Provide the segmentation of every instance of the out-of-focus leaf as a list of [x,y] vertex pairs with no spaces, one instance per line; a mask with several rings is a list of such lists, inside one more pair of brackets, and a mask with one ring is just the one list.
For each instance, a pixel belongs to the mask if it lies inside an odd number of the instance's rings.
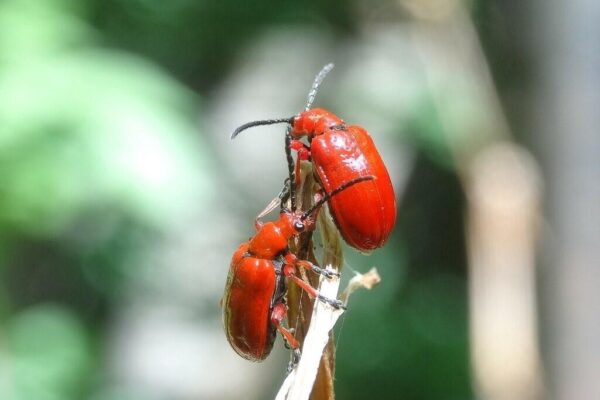
[[68,48],[89,42],[95,35],[94,30],[78,16],[84,12],[88,2],[75,0],[4,0],[0,5],[0,71],[8,64],[26,65],[35,60],[42,60],[49,55]]
[[29,231],[54,232],[64,227],[70,219],[90,206],[112,205],[135,217],[154,224],[169,224],[209,193],[209,176],[201,164],[209,159],[199,144],[192,116],[195,97],[148,63],[124,54],[105,51],[80,51],[69,56],[10,70],[0,78],[0,174],[4,184],[0,191],[0,224],[18,225]]
[[8,376],[0,381],[0,395],[4,398],[19,400],[37,399],[42,400],[64,400],[77,398],[92,369],[93,358],[88,336],[80,321],[66,309],[56,305],[39,305],[16,314],[6,325],[7,339],[5,348],[0,347],[0,356],[8,367]]
[[198,98],[149,62],[121,52],[101,50],[92,46],[93,29],[81,16],[86,13],[87,3],[74,0],[52,0],[42,3],[32,0],[9,0],[0,5],[0,146],[0,226],[37,235],[54,235],[66,227],[77,217],[92,209],[109,208],[145,224],[164,227],[179,221],[199,207],[211,191],[206,165],[209,157],[201,143],[196,124]]

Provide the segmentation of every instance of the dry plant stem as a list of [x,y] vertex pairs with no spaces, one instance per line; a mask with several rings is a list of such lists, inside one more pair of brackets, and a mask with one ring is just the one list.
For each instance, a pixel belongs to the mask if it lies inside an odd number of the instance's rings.
[[[324,381],[320,386],[315,385],[312,390],[311,399],[334,398],[333,385],[335,348],[331,339],[331,330],[339,317],[344,312],[340,310],[335,310],[319,301],[314,308],[309,329],[305,339],[302,357],[297,368],[290,373],[281,387],[275,400],[308,399],[315,376],[317,373],[317,383],[320,375]],[[372,268],[367,274],[356,274],[351,280],[339,298],[346,304],[349,297],[356,289],[364,288],[369,290],[376,286],[381,280],[376,268]],[[319,288],[324,293],[332,295],[338,291],[339,285],[339,279],[329,280],[321,278]],[[323,263],[328,267],[330,264]]]
[[[322,265],[327,269],[332,269],[341,273],[343,264],[342,243],[341,238],[326,208],[324,208],[319,216],[319,223],[323,246],[324,251]],[[311,396],[312,399],[335,399],[334,386],[333,382],[335,374],[335,342],[331,331],[333,324],[328,332],[329,340],[325,348],[320,363],[316,379]],[[338,287],[334,293],[326,294],[328,298],[337,298]],[[319,282],[320,287],[323,284]]]
[[[330,351],[324,352],[325,348],[330,340],[330,332],[343,310],[336,309],[323,302],[316,301],[312,313],[311,322],[306,335],[302,349],[302,355],[298,365],[287,377],[276,399],[299,400],[309,398],[319,370],[324,370],[324,381],[320,386],[316,386],[312,399],[333,399],[333,372],[332,363],[334,354]],[[324,246],[327,250],[325,258],[330,260],[329,264],[324,262],[324,267],[329,270],[333,269],[332,260],[341,260],[341,244],[337,232],[324,213],[320,220]],[[330,298],[336,298],[339,287],[339,278],[333,278],[329,279],[321,277],[318,289],[321,294]]]
[[[510,129],[505,117],[481,46],[467,8],[457,2],[446,14],[439,14],[436,21],[412,24],[411,41],[418,53],[426,80],[430,86],[433,100],[465,191],[468,195],[469,255],[470,341],[474,384],[479,398],[520,400],[544,398],[544,373],[541,367],[537,321],[535,265],[536,245],[535,221],[541,219],[536,176],[531,180],[533,161],[523,148],[512,142]],[[477,110],[477,117],[464,119],[464,123],[457,123],[455,109],[447,105],[446,84],[448,77],[457,75],[462,87],[469,89],[473,110]],[[581,377],[574,375],[577,387]],[[553,59],[558,59],[552,49]]]
[[[324,348],[330,341],[329,332],[343,311],[334,309],[330,306],[316,300],[314,309],[313,302],[294,285],[290,285],[288,293],[289,317],[289,324],[296,329],[295,337],[302,343],[302,355],[299,365],[288,375],[276,399],[307,399],[312,391],[312,400],[328,400],[334,398],[333,381],[334,348],[331,343],[324,353]],[[341,250],[341,241],[335,227],[322,209],[319,214],[320,229],[322,233],[325,258],[323,265],[331,269],[339,270],[342,263]],[[306,210],[311,206],[314,194],[319,187],[315,184],[310,163],[303,163],[301,171],[302,177],[302,183],[298,189],[298,204],[301,209]],[[325,279],[324,283],[314,274],[300,270],[300,276],[318,289],[322,295],[336,299],[339,286],[339,278]],[[301,258],[317,263],[312,250],[313,246],[310,235],[303,235],[295,242],[290,244],[291,249]],[[317,321],[314,325],[311,321]]]
[[[332,328],[339,317],[343,312],[343,310],[334,309],[329,305],[322,302],[317,302],[314,308],[311,323],[306,336],[302,350],[302,355],[299,364],[290,374],[286,380],[285,386],[289,385],[289,390],[286,394],[278,395],[277,399],[298,400],[307,400],[312,391],[319,367],[321,359],[324,355],[323,351],[329,340],[329,333]],[[329,297],[336,297],[339,286],[339,278],[329,279],[322,278],[322,283],[319,287],[320,292]],[[333,384],[331,374],[328,390],[321,389],[314,395],[320,397],[324,395],[330,396],[333,391]]]
[[497,400],[528,400],[544,398],[541,364],[537,344],[538,331],[536,319],[535,266],[535,251],[538,233],[541,186],[541,179],[532,157],[519,147],[509,143],[492,145],[480,152],[472,165],[468,189],[469,209],[468,225],[469,265],[470,321],[472,360],[475,369],[476,389],[482,398]]
[[[288,311],[288,325],[295,330],[295,336],[298,341],[302,345],[309,324],[312,311],[312,300],[296,285],[292,283],[289,285],[287,297],[289,310]],[[314,180],[312,176],[312,171],[310,163],[303,163],[301,173],[302,179],[301,184],[297,189],[298,193],[297,198],[297,205],[299,209],[306,210],[312,205]],[[307,232],[290,242],[290,250],[301,259],[305,259],[317,265],[319,264],[314,255],[312,248],[312,232]],[[318,283],[317,278],[312,276],[315,274],[308,274],[302,267],[297,271],[303,280],[308,281],[314,288]]]
[[[283,383],[275,400],[304,400],[310,398],[314,400],[331,400],[335,398],[333,381],[335,369],[335,348],[331,331],[339,317],[345,311],[336,309],[323,302],[315,301],[313,309],[307,296],[300,296],[297,287],[288,296],[291,314],[301,322],[296,328],[296,337],[302,342],[302,354],[299,364],[292,370]],[[343,263],[342,244],[341,238],[326,209],[322,209],[318,219],[323,245],[323,268],[340,272]],[[345,304],[350,294],[359,287],[370,289],[379,283],[380,279],[377,270],[373,269],[364,275],[358,274],[352,279],[342,295]],[[310,206],[315,189],[310,164],[306,163],[302,169],[303,176],[299,199],[302,209],[306,209]],[[330,298],[338,298],[339,278],[325,278],[321,276],[315,285],[321,294]],[[315,262],[310,237],[304,237],[291,246],[301,258],[307,258]],[[294,321],[294,317],[290,317],[290,321]]]

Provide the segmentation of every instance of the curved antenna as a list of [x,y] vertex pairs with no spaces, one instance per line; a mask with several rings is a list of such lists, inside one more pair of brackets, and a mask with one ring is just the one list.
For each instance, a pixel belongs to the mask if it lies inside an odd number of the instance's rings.
[[292,122],[293,117],[289,118],[283,118],[263,120],[256,121],[252,121],[242,125],[235,129],[231,136],[231,139],[234,139],[238,134],[247,129],[252,127],[265,125],[269,125],[281,123],[288,123],[288,124]]
[[309,216],[325,203],[327,201],[336,195],[354,185],[364,181],[374,180],[376,178],[371,175],[368,176],[360,177],[347,182],[343,184],[331,192],[332,193],[327,194],[313,205],[313,206],[301,215],[300,219],[303,220]]
[[310,109],[315,99],[318,90],[322,82],[327,75],[334,67],[334,63],[326,64],[316,76],[313,82],[312,87],[308,95],[307,102],[305,109],[305,111]]

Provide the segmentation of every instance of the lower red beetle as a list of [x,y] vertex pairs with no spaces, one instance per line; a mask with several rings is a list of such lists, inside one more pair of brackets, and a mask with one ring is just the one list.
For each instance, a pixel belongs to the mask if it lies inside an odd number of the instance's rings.
[[[359,126],[345,124],[343,120],[325,109],[310,109],[318,88],[328,72],[333,68],[333,64],[327,64],[316,77],[309,95],[307,105],[304,111],[294,117],[250,122],[241,126],[234,131],[232,139],[247,128],[278,123],[289,123],[288,135],[295,140],[287,140],[288,145],[298,152],[296,174],[298,178],[298,165],[301,160],[312,160],[315,172],[323,188],[327,192],[343,183],[362,176],[375,176],[374,180],[347,191],[329,201],[329,207],[334,220],[342,236],[348,244],[363,252],[369,252],[384,245],[394,227],[396,218],[396,202],[393,187],[386,167],[373,141],[367,131]],[[309,146],[299,140],[304,136],[308,138]]]
[[[294,236],[315,228],[315,214],[325,202],[361,182],[372,180],[371,175],[346,182],[321,198],[306,212],[285,210],[283,198],[280,216],[276,221],[263,223],[257,219],[255,223],[257,231],[254,237],[240,246],[233,255],[226,284],[223,302],[223,317],[226,336],[233,349],[242,357],[252,361],[260,361],[265,359],[271,351],[277,331],[281,333],[291,348],[298,350],[299,344],[291,332],[281,324],[288,310],[284,300],[287,286],[286,280],[291,279],[312,297],[338,308],[343,306],[340,301],[323,297],[309,284],[295,275],[296,267],[302,267],[327,276],[331,274],[308,261],[299,259],[289,251],[288,242]],[[292,182],[290,183],[292,196],[294,191]]]

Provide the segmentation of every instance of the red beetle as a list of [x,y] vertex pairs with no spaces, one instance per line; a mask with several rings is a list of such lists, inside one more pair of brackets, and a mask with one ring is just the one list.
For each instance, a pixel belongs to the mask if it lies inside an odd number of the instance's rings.
[[284,301],[286,290],[286,278],[292,280],[312,297],[328,303],[337,308],[343,307],[341,301],[320,296],[316,289],[295,275],[296,267],[307,268],[326,276],[331,276],[331,272],[325,271],[306,260],[300,260],[288,250],[288,242],[295,235],[314,229],[316,212],[325,202],[356,184],[373,179],[370,175],[346,182],[319,200],[306,212],[285,210],[281,200],[282,208],[279,220],[263,223],[257,219],[255,223],[257,232],[249,241],[242,244],[235,252],[231,262],[223,300],[223,318],[227,339],[235,351],[242,357],[252,361],[262,361],[269,355],[274,342],[277,330],[283,335],[289,345],[297,351],[299,344],[290,331],[280,324],[288,311]]
[[[241,131],[254,126],[284,123],[291,124],[288,133],[294,140],[285,143],[298,152],[297,171],[300,160],[311,159],[317,176],[326,193],[343,183],[362,176],[375,176],[374,180],[347,191],[329,201],[329,207],[334,220],[342,236],[348,244],[363,252],[369,252],[384,245],[395,224],[396,216],[396,202],[393,187],[385,165],[373,141],[367,131],[359,126],[345,124],[343,120],[325,109],[309,109],[324,77],[333,68],[333,64],[327,64],[316,77],[309,95],[306,110],[291,118],[287,118],[255,121],[242,125],[233,132],[232,138],[236,137]],[[305,135],[308,139],[309,147],[299,140]]]

